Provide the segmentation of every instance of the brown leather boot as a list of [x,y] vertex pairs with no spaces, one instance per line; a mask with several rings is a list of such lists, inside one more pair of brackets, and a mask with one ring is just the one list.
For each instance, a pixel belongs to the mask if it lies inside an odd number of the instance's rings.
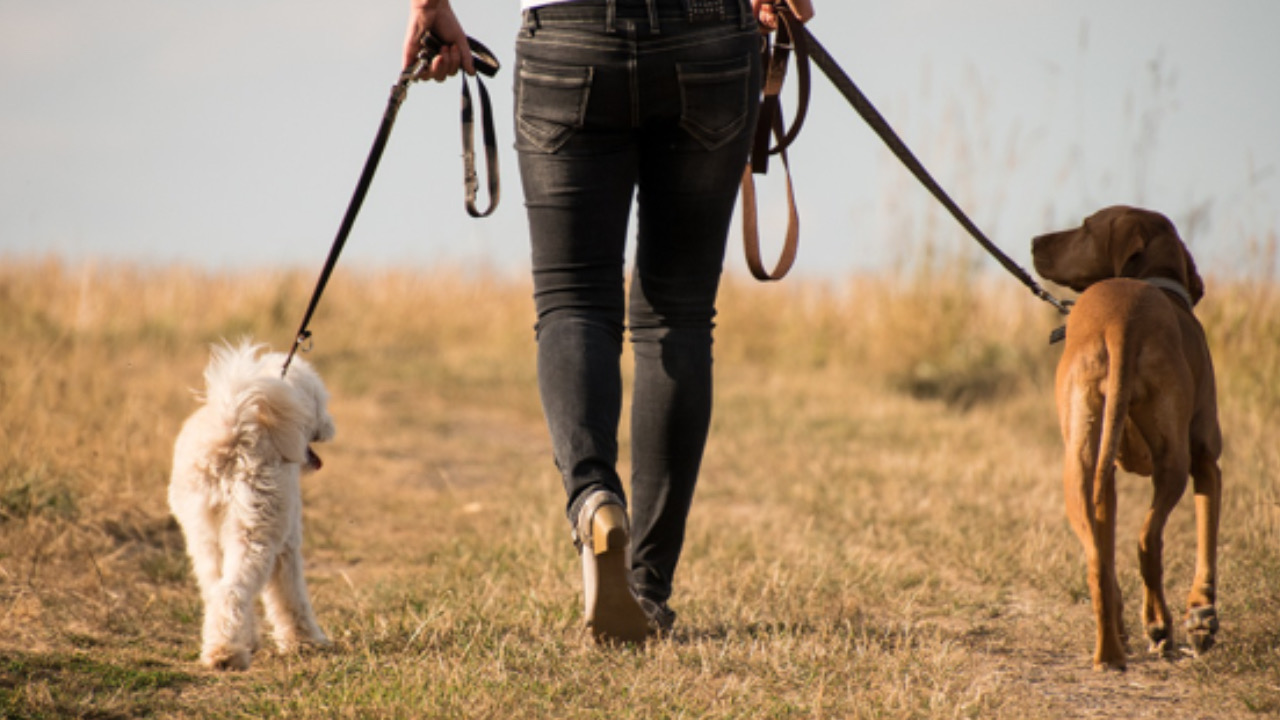
[[625,508],[617,497],[606,491],[597,491],[587,498],[580,511],[575,534],[582,560],[586,625],[597,643],[627,642],[642,643],[649,635],[649,620],[632,591],[629,580],[630,554],[629,524]]

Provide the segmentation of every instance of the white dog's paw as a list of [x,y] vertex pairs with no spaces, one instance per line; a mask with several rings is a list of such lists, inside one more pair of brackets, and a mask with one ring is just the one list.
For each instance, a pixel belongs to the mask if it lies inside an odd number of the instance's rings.
[[307,639],[307,644],[318,647],[327,648],[332,646],[331,640],[327,637],[325,633],[317,628],[311,636]]
[[252,655],[250,648],[246,647],[226,646],[208,646],[203,649],[201,656],[201,663],[213,670],[220,671],[243,671],[249,668]]
[[275,640],[278,651],[282,653],[296,652],[308,649],[320,649],[332,647],[332,643],[322,630],[318,628],[298,629],[289,632],[276,635]]

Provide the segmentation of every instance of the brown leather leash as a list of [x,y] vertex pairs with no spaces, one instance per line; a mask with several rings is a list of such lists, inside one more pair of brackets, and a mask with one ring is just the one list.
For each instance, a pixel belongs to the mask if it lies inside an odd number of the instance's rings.
[[[766,72],[755,144],[743,180],[744,243],[749,266],[754,276],[763,281],[781,279],[793,264],[798,247],[799,224],[786,149],[797,136],[806,114],[809,101],[809,62],[816,64],[855,110],[896,156],[982,247],[1040,299],[1052,305],[1063,315],[1068,314],[1071,303],[1057,298],[1041,287],[1034,278],[991,242],[939,185],[862,92],[804,25],[795,19],[789,9],[780,4],[776,7],[779,24],[776,42],[770,44],[766,35],[763,52]],[[780,260],[772,272],[766,272],[761,264],[752,175],[767,172],[767,157],[772,154],[781,155],[786,172],[789,220]],[[797,74],[800,80],[797,110],[790,131],[786,130],[778,97],[785,77],[787,63],[790,55],[795,56]],[[776,147],[768,148],[770,134],[778,140]]]
[[[780,98],[793,45],[792,25],[784,20],[775,32],[776,41],[769,35],[762,36],[762,65],[764,69],[764,84],[750,160],[742,176],[744,246],[748,268],[756,279],[763,281],[779,280],[787,274],[796,259],[799,237],[799,218],[786,148],[795,140],[803,123],[808,106],[810,86],[809,65],[805,56],[797,55],[798,93],[798,110],[788,132]],[[788,211],[787,228],[780,256],[772,271],[766,270],[761,259],[754,174],[767,174],[769,155],[779,155],[785,172]],[[777,139],[777,145],[770,148],[770,137]]]
[[[353,226],[384,151],[400,107],[406,98],[409,86],[441,50],[441,42],[429,32],[422,40],[422,48],[414,65],[402,72],[393,87],[373,145],[328,256],[316,284],[291,348],[283,364],[281,377],[285,376],[294,357],[301,346],[312,337],[308,326]],[[489,216],[496,208],[499,197],[499,180],[496,137],[489,96],[481,79],[476,77],[482,113],[482,136],[485,147],[490,205],[483,211],[477,209],[478,179],[475,167],[473,102],[468,82],[463,73],[461,117],[464,170],[464,206],[469,215],[477,218]],[[495,76],[500,66],[496,57],[484,44],[468,36],[476,72],[491,78]]]

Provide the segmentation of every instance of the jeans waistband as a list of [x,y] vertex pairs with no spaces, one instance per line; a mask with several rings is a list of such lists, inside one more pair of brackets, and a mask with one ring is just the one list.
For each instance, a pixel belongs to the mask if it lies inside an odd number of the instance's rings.
[[735,23],[744,30],[755,22],[749,0],[571,0],[538,7],[525,11],[524,22],[526,29],[540,29],[544,23],[560,26],[565,25],[600,28],[607,32],[618,30],[619,21],[644,24],[650,33],[659,34],[663,23],[686,24],[719,23]]

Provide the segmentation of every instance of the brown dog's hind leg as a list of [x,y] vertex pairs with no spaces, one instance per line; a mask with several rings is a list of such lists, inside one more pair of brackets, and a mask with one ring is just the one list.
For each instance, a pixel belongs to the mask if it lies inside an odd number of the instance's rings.
[[1221,476],[1216,454],[1201,451],[1193,461],[1192,472],[1194,483],[1197,526],[1197,557],[1194,581],[1188,597],[1187,632],[1194,653],[1199,656],[1213,647],[1219,625],[1216,610],[1216,571],[1218,532],[1221,503]]
[[1094,506],[1094,532],[1098,550],[1091,563],[1091,581],[1099,591],[1094,601],[1100,624],[1099,645],[1095,659],[1095,669],[1125,670],[1127,665],[1126,632],[1124,628],[1122,596],[1120,592],[1116,568],[1116,514],[1118,505],[1114,480],[1115,465],[1109,468],[1112,478],[1103,489],[1100,507]]
[[[1127,660],[1122,613],[1122,602],[1115,571],[1114,552],[1114,517],[1111,523],[1099,522],[1093,518],[1092,479],[1082,475],[1086,470],[1077,458],[1069,455],[1064,466],[1064,485],[1066,493],[1066,512],[1071,526],[1081,543],[1087,559],[1087,578],[1096,624],[1096,642],[1093,667],[1098,670],[1126,670]],[[1114,495],[1110,507],[1114,511]]]
[[1102,399],[1088,391],[1097,384],[1088,382],[1059,382],[1059,416],[1065,447],[1063,470],[1065,509],[1070,524],[1084,550],[1087,563],[1087,578],[1096,624],[1095,669],[1125,670],[1127,661],[1123,625],[1121,600],[1115,568],[1115,516],[1116,502],[1114,482],[1109,483],[1101,498],[1101,513],[1096,506],[1094,486],[1098,461],[1098,426],[1090,421],[1096,414],[1090,407],[1099,407]]
[[1153,476],[1154,491],[1151,506],[1146,516],[1138,543],[1138,553],[1144,587],[1143,600],[1143,620],[1151,653],[1169,656],[1174,654],[1173,635],[1173,618],[1166,601],[1163,579],[1163,534],[1168,517],[1184,493],[1187,483],[1187,469],[1183,467],[1156,467]]

